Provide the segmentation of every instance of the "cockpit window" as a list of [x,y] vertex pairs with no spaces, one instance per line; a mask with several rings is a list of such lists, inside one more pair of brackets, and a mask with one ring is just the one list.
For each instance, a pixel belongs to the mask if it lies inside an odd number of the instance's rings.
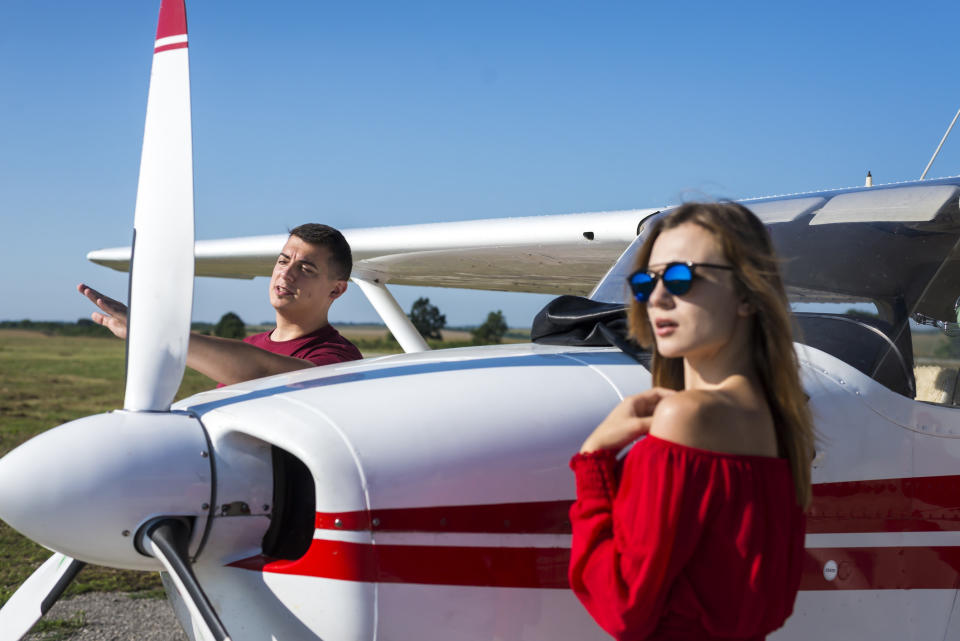
[[[960,354],[960,329],[956,307],[960,293],[960,206],[960,181],[947,179],[920,186],[886,187],[785,198],[743,202],[766,223],[782,261],[782,270],[798,328],[798,340],[839,357],[900,394],[925,399],[926,390],[918,390],[916,366],[925,364],[931,350],[940,350],[941,355]],[[625,277],[633,269],[633,259],[655,219],[670,212],[665,210],[643,221],[641,233],[590,296],[597,301],[614,302],[626,300]],[[930,340],[930,331],[939,331],[939,341]]]

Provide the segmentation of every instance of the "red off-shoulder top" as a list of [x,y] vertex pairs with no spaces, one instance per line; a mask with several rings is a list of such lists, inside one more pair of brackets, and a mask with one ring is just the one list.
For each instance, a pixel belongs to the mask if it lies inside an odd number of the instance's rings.
[[759,639],[781,626],[791,613],[799,584],[804,546],[805,516],[797,503],[789,464],[785,459],[719,453],[686,446],[648,435],[627,454],[620,472],[613,450],[575,455],[571,461],[577,484],[577,500],[570,510],[573,538],[569,575],[571,587],[599,625],[617,639]]

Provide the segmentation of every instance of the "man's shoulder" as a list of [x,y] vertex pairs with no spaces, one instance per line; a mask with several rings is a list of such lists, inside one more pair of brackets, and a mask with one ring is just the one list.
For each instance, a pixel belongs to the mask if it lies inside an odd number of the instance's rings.
[[361,359],[362,355],[358,348],[331,325],[326,326],[310,335],[310,340],[301,346],[298,356],[319,364],[327,364],[335,362],[342,362]]
[[243,341],[270,352],[298,358],[309,361],[317,365],[322,365],[361,359],[362,355],[358,348],[330,325],[328,324],[309,333],[283,341],[276,341],[271,338],[273,330],[268,331],[246,337]]
[[267,350],[270,342],[270,336],[271,330],[249,335],[241,339],[244,342]]

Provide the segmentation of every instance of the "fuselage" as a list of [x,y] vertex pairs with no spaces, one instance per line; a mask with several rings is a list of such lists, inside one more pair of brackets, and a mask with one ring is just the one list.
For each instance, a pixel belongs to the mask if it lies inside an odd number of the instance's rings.
[[[566,513],[576,491],[566,463],[584,438],[622,397],[650,387],[647,368],[615,349],[522,345],[474,348],[380,358],[298,372],[213,391],[182,401],[179,407],[196,414],[211,437],[216,475],[216,507],[195,569],[228,627],[238,639],[269,634],[301,638],[308,632],[325,639],[458,638],[604,638],[567,589],[566,572],[570,536]],[[830,637],[838,624],[850,627],[846,638],[910,638],[912,628],[902,612],[921,612],[945,627],[952,611],[960,536],[953,524],[956,511],[941,488],[958,484],[952,473],[960,456],[955,409],[905,398],[829,354],[798,344],[804,379],[821,439],[814,471],[816,501],[810,513],[806,567],[796,613],[776,638]],[[883,604],[868,621],[849,622],[866,599]],[[312,484],[312,492],[276,491],[276,485]],[[281,533],[269,526],[281,521],[293,530]]]

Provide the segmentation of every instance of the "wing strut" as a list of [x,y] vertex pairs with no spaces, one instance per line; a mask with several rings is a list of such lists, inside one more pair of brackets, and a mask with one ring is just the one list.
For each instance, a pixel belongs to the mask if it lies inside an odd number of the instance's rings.
[[430,349],[426,342],[406,315],[393,296],[382,283],[353,276],[351,280],[360,288],[405,352],[409,353],[426,351]]
[[933,155],[924,170],[919,180],[924,180],[926,175],[940,151],[950,132],[960,116],[960,108],[954,117],[952,121],[941,140]]

